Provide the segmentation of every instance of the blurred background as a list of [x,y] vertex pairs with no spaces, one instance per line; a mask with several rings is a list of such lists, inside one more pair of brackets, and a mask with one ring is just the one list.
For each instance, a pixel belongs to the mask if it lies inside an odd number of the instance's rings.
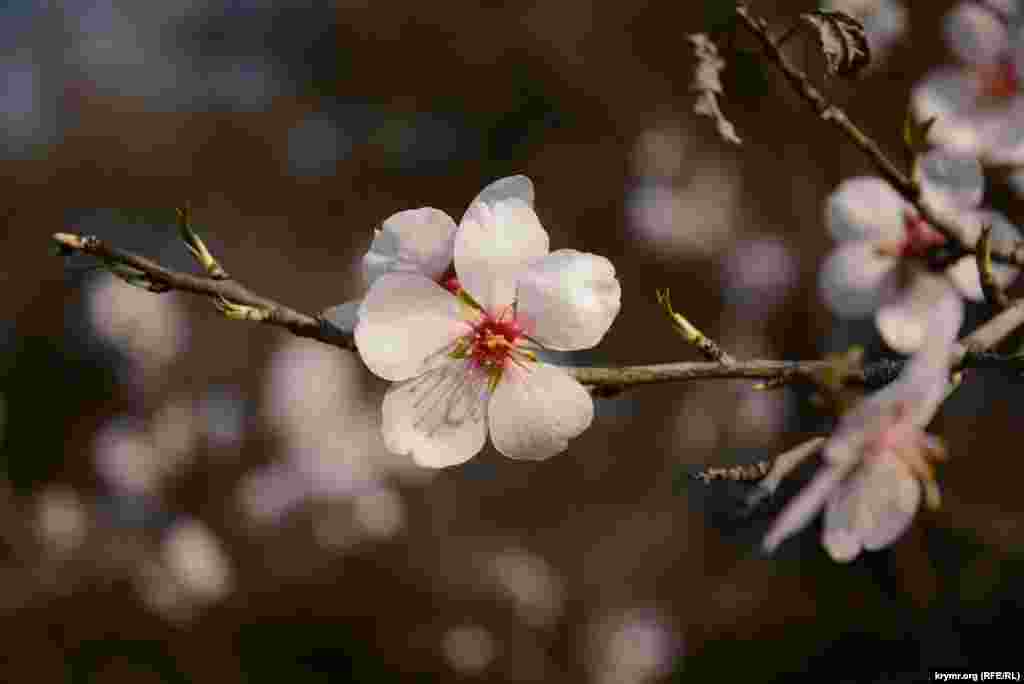
[[[870,322],[839,322],[819,303],[815,272],[830,246],[821,217],[822,200],[844,177],[871,172],[865,160],[749,56],[731,60],[724,106],[746,144],[728,147],[692,109],[692,59],[683,36],[719,23],[729,2],[462,2],[167,0],[156,2],[8,0],[0,5],[0,204],[5,226],[0,278],[0,682],[592,682],[603,684],[685,681],[919,681],[927,668],[1020,669],[998,637],[1019,627],[1024,597],[1022,466],[1012,443],[1022,416],[1018,378],[974,373],[932,424],[954,456],[942,470],[944,509],[925,513],[893,548],[838,566],[823,552],[814,526],[765,559],[757,548],[768,523],[801,478],[753,516],[740,515],[741,490],[692,482],[696,469],[769,457],[830,427],[803,387],[761,393],[739,380],[645,387],[597,403],[595,424],[561,455],[542,463],[511,462],[490,448],[464,466],[431,472],[384,451],[377,416],[386,384],[365,371],[355,355],[257,325],[224,320],[208,302],[179,293],[152,295],[49,252],[52,232],[93,233],[179,269],[195,269],[175,233],[173,207],[191,200],[197,230],[232,275],[261,293],[311,313],[363,295],[358,265],[376,226],[395,211],[430,204],[458,217],[485,183],[524,172],[537,184],[537,210],[553,244],[603,254],[614,261],[623,287],[623,311],[599,348],[562,358],[565,363],[605,365],[700,360],[671,330],[655,300],[654,288],[670,287],[676,307],[738,358],[814,358],[858,344],[884,354]],[[908,93],[925,72],[950,60],[940,32],[947,3],[850,2],[837,3],[865,16],[879,60],[858,84],[827,83],[831,95],[897,158]],[[814,2],[750,2],[781,28]],[[1023,207],[996,184],[989,199],[1020,221]],[[992,313],[980,305],[969,312],[969,327]]]

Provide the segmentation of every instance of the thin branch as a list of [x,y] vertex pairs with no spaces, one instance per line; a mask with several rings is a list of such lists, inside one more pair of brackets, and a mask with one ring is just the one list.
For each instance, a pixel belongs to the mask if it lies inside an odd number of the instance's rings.
[[988,303],[1000,311],[1005,309],[1010,303],[1002,287],[998,282],[994,273],[991,255],[991,242],[992,224],[983,227],[977,244],[976,263],[979,272],[981,288]]
[[[221,280],[168,269],[146,258],[110,245],[95,237],[58,233],[53,237],[61,248],[94,256],[108,263],[121,264],[141,273],[161,292],[177,290],[209,297],[226,316],[239,320],[250,320],[285,328],[297,336],[309,338],[350,351],[355,350],[353,337],[321,317],[305,314],[266,297],[254,293],[234,280]],[[781,361],[777,360],[746,360],[726,364],[715,362],[687,362],[615,367],[565,367],[566,371],[598,396],[612,396],[632,386],[709,379],[754,379],[770,382],[773,387],[797,381],[814,382],[817,374],[836,365],[834,360]],[[1024,300],[1019,299],[959,343],[955,360],[959,366],[973,365],[974,354],[990,349],[1024,323]],[[844,376],[847,381],[870,390],[884,386],[898,375],[903,363],[889,359],[880,359]],[[1006,360],[985,357],[984,365],[1006,365]]]
[[975,353],[990,351],[1022,325],[1024,325],[1024,298],[1018,298],[1010,303],[1007,308],[978,328],[969,335],[961,339],[958,343],[954,358],[954,367],[963,367],[971,365],[971,355]]
[[[834,125],[869,158],[881,175],[909,202],[917,209],[921,217],[951,240],[961,246],[965,254],[975,253],[976,244],[969,244],[965,237],[970,231],[948,216],[934,212],[926,203],[922,202],[920,188],[915,181],[904,173],[888,158],[874,139],[853,123],[843,110],[829,101],[811,82],[807,74],[794,65],[783,52],[779,41],[771,36],[764,20],[752,16],[744,5],[738,5],[735,11],[742,25],[759,41],[765,55],[782,73],[792,88],[815,112],[821,119]],[[991,254],[993,259],[1024,267],[1024,241],[997,240],[991,243]]]
[[261,322],[285,328],[297,336],[311,338],[331,345],[350,350],[356,349],[352,337],[324,320],[292,309],[271,299],[255,294],[234,280],[199,276],[166,268],[146,258],[107,244],[97,237],[58,233],[52,237],[63,248],[94,256],[106,262],[123,264],[142,272],[163,291],[178,290],[210,297],[216,302],[224,301],[256,309],[265,315]]

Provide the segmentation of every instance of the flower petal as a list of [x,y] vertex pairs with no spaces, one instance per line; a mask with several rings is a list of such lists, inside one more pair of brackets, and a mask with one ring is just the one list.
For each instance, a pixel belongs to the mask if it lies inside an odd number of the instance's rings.
[[907,467],[894,457],[865,470],[862,506],[871,511],[862,520],[871,522],[869,526],[859,531],[866,550],[873,551],[888,546],[904,533],[911,522],[918,508],[921,497],[921,487]]
[[524,175],[516,175],[498,179],[487,186],[473,199],[469,206],[471,207],[478,202],[488,204],[492,206],[500,202],[515,199],[520,200],[532,208],[534,204],[534,187],[530,178]]
[[831,235],[838,240],[898,240],[904,236],[904,215],[909,206],[890,184],[878,177],[856,177],[845,181],[826,199],[825,220]]
[[974,208],[980,203],[984,192],[984,178],[981,166],[975,158],[954,156],[939,147],[918,158],[914,166],[914,177],[920,184],[922,200],[937,211],[946,212]]
[[557,350],[579,350],[595,346],[607,331],[618,313],[621,305],[621,289],[611,262],[602,256],[562,248],[533,263],[519,280],[517,313],[520,320],[524,321],[527,333],[547,348]]
[[947,279],[922,272],[911,271],[909,286],[901,288],[890,287],[883,297],[883,302],[876,314],[876,325],[884,341],[893,349],[902,353],[911,353],[918,350],[928,337],[940,341],[945,345],[954,337],[962,321],[962,304]]
[[363,302],[358,323],[355,329],[355,342],[363,361],[372,372],[383,378],[394,381],[403,380],[420,374],[458,337],[471,329],[459,316],[458,300],[450,293],[422,275],[403,273],[388,273],[379,278],[371,288]]
[[847,482],[843,484],[831,494],[826,504],[822,537],[822,544],[835,562],[849,562],[859,555],[862,548],[862,542],[856,524],[858,497],[856,487]]
[[929,140],[963,155],[978,156],[981,146],[977,117],[978,85],[962,69],[941,69],[930,74],[912,90],[911,101],[916,118],[921,122],[935,116],[936,120],[929,132]]
[[805,527],[820,511],[829,497],[845,476],[853,464],[828,464],[819,469],[810,483],[797,495],[793,498],[773,522],[762,544],[763,549],[770,553],[783,541]]
[[592,399],[578,382],[559,368],[541,363],[531,363],[524,367],[509,364],[491,398],[488,419],[493,443],[500,453],[511,458],[537,460],[546,459],[566,449],[568,440],[581,434],[592,422],[594,412]]
[[343,331],[349,334],[353,333],[359,318],[359,312],[362,305],[362,300],[354,300],[326,309],[320,315],[329,322]]
[[382,430],[386,447],[395,454],[411,454],[414,461],[421,466],[439,468],[466,462],[481,450],[486,440],[487,376],[471,367],[466,360],[450,360],[420,376],[392,386],[385,396],[382,412]]
[[363,259],[364,278],[368,287],[385,272],[408,272],[419,273],[433,280],[438,279],[450,265],[453,259],[454,237],[457,227],[453,220],[444,212],[430,207],[400,211],[389,217],[376,232],[370,249]]
[[1011,99],[1007,106],[981,119],[978,125],[979,133],[979,140],[986,162],[994,165],[1017,166],[1024,164],[1024,135],[1020,123],[1024,114],[1024,97],[1018,96]]
[[953,52],[963,61],[968,64],[984,65],[994,63],[1006,48],[1008,39],[1007,31],[996,14],[972,2],[961,2],[946,15],[944,23],[946,40]]
[[894,454],[890,457],[864,466],[845,481],[830,499],[826,507],[823,542],[833,559],[839,562],[847,562],[857,556],[862,548],[873,551],[889,545],[905,531],[917,510],[921,498],[920,486],[908,469]]
[[521,198],[510,197],[492,203],[479,201],[471,205],[459,227],[455,242],[454,258],[456,273],[462,286],[479,304],[492,313],[512,304],[515,296],[516,279],[529,263],[546,255],[549,249],[549,238],[532,207]]
[[854,241],[841,244],[828,256],[819,273],[819,288],[826,305],[836,314],[847,317],[860,317],[868,315],[878,307],[887,281],[892,278],[898,264],[894,259],[878,254],[873,243],[866,241]]
[[[1023,235],[1002,213],[989,210],[980,210],[968,214],[962,223],[971,230],[964,236],[966,244],[975,245],[983,225],[992,225],[992,239],[1002,241],[1019,241]],[[973,301],[980,301],[984,299],[975,258],[973,255],[960,259],[946,271],[960,293],[965,297]],[[1004,288],[1008,287],[1020,272],[1019,268],[994,261],[992,271],[997,283]]]

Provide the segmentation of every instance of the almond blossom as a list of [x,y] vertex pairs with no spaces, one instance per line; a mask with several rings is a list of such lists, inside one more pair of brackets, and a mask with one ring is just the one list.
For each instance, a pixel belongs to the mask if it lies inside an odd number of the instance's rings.
[[383,403],[382,429],[386,446],[395,453],[410,454],[418,464],[440,468],[465,462],[483,448],[488,430],[498,452],[517,459],[544,459],[564,450],[593,420],[593,402],[581,385],[560,368],[539,362],[531,349],[576,350],[594,347],[604,335],[619,311],[621,292],[612,263],[601,256],[565,249],[549,253],[549,238],[532,208],[532,185],[522,175],[493,184],[476,198],[460,223],[454,239],[454,275],[442,285],[421,272],[395,269],[377,277],[360,308],[354,341],[365,364],[374,374],[397,383],[390,388]]
[[[830,233],[841,242],[826,260],[819,275],[819,283],[824,301],[833,312],[843,316],[856,317],[874,314],[877,327],[886,343],[895,350],[908,353],[918,348],[923,340],[928,301],[915,299],[912,295],[920,290],[912,287],[918,276],[926,273],[926,258],[932,249],[946,244],[946,238],[921,217],[917,209],[880,177],[856,177],[843,182],[827,200],[825,220]],[[964,240],[973,245],[984,226],[991,225],[995,239],[1011,240],[1020,238],[1017,229],[998,212],[977,209],[982,199],[984,184],[981,168],[976,160],[951,157],[939,149],[920,157],[915,165],[915,177],[921,189],[921,201],[937,214],[956,217],[967,230]],[[962,295],[975,302],[984,299],[973,255],[967,255],[957,261],[945,271]],[[998,283],[1005,286],[1017,275],[1018,269],[998,264],[992,269]]]
[[[443,285],[455,275],[452,269],[456,223],[447,213],[430,206],[398,212],[387,218],[375,232],[373,241],[362,260],[362,273],[364,284],[368,288],[384,274],[396,272],[421,274]],[[519,175],[500,179],[485,187],[472,202],[495,201],[505,197],[518,196],[532,206],[534,193],[532,182],[525,176]],[[349,334],[354,330],[359,316],[361,300],[354,300],[328,309],[322,313],[331,322]]]
[[958,330],[963,318],[963,303],[946,280],[935,276],[922,276],[932,281],[926,341],[904,368],[899,377],[887,387],[861,402],[844,416],[824,448],[824,464],[806,488],[790,502],[774,522],[762,545],[770,553],[785,539],[801,529],[824,508],[823,544],[833,559],[844,563],[856,557],[862,549],[877,550],[890,544],[907,529],[923,497],[929,507],[939,506],[939,491],[934,476],[933,463],[945,457],[940,440],[923,432],[948,392],[950,367]]
[[1024,28],[1016,15],[1016,2],[985,5],[973,2],[961,2],[946,15],[945,29],[947,43],[962,63],[961,67],[946,67],[930,74],[912,92],[912,105],[919,120],[938,117],[931,131],[932,140],[966,154],[979,157],[990,163],[1015,165],[1024,162],[1024,83],[1024,44],[1021,33]]

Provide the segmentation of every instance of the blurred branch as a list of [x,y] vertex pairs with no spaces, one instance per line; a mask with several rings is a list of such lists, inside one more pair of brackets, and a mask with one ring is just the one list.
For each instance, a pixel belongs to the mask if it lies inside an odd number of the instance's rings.
[[[741,23],[759,42],[765,55],[782,73],[792,88],[817,114],[821,119],[834,125],[869,158],[877,170],[901,195],[917,209],[921,217],[955,243],[963,250],[963,255],[976,253],[976,244],[968,244],[966,237],[970,231],[950,217],[938,214],[930,209],[921,199],[920,187],[915,181],[900,170],[885,154],[877,142],[849,119],[843,110],[829,101],[811,82],[810,78],[790,61],[782,51],[780,41],[772,37],[764,20],[751,15],[745,6],[738,5],[735,12]],[[991,257],[1000,261],[1024,267],[1024,241],[1017,242],[1000,240],[991,243]]]

